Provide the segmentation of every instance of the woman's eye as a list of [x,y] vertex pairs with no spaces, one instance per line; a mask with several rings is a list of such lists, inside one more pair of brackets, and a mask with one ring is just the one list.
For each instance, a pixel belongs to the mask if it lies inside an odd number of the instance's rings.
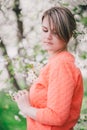
[[48,30],[43,29],[43,32],[48,32]]

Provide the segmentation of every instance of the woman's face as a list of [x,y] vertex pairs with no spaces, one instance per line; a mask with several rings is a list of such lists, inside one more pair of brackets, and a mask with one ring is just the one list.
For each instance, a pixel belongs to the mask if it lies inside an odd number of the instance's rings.
[[51,21],[50,25],[51,23],[51,28],[50,30],[49,20],[48,22],[48,17],[47,16],[43,19],[42,26],[42,42],[45,49],[46,51],[47,49],[48,53],[53,54],[66,48],[66,43],[61,39],[60,38],[59,36],[58,38],[57,32],[56,32],[52,22],[52,19]]

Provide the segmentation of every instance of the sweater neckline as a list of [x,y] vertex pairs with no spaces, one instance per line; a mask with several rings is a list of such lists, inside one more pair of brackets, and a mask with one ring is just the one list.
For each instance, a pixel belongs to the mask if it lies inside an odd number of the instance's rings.
[[50,60],[57,56],[57,55],[61,55],[65,53],[68,54],[66,53],[70,53],[68,51],[64,50],[63,51],[57,52],[51,56],[50,55],[48,59]]
[[59,57],[63,55],[63,56],[65,60],[67,55],[68,59],[71,59],[71,61],[74,61],[75,60],[73,55],[69,52],[66,50],[62,50],[64,51],[58,52],[48,58],[48,61],[54,60],[58,55]]

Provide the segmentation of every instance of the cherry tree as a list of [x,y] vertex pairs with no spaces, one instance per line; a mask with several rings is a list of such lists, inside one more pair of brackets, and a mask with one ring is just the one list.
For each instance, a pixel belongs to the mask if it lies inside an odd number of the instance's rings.
[[80,1],[74,0],[43,0],[45,1],[39,0],[28,0],[0,0],[0,90],[3,89],[8,91],[12,89],[13,91],[13,87],[17,90],[25,88],[29,88],[34,81],[35,81],[38,76],[40,70],[47,61],[48,56],[47,54],[41,46],[41,17],[43,12],[47,9],[55,5],[68,7],[71,10],[75,17],[77,24],[77,29],[75,32],[75,36],[71,38],[71,39],[68,46],[69,51],[76,57],[76,62],[77,66],[81,69],[83,76],[86,77],[87,71],[87,45],[86,47],[87,39],[87,1],[85,0],[78,0]]

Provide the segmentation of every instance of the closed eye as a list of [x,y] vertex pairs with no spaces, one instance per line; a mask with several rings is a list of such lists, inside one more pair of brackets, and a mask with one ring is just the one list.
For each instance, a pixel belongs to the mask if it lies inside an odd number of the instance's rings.
[[48,30],[46,29],[42,29],[43,32],[48,32]]
[[44,26],[42,26],[42,31],[44,32],[48,32],[48,28]]

